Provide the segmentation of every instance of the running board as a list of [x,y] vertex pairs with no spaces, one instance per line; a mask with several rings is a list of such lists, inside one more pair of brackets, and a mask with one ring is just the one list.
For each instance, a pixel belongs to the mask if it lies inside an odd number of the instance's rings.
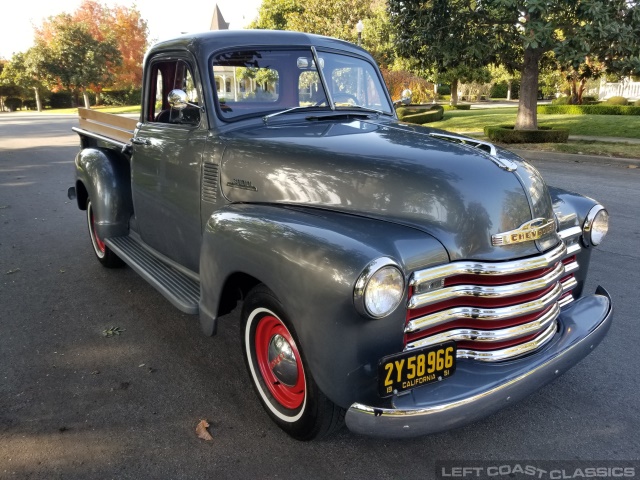
[[183,312],[189,314],[199,314],[200,283],[196,280],[161,260],[136,239],[130,236],[123,236],[110,238],[105,240],[106,245],[122,260],[154,287],[176,307]]

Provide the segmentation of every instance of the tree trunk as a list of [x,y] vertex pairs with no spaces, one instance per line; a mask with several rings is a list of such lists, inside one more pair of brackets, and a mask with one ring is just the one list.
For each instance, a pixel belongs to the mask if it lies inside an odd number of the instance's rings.
[[84,88],[83,87],[82,92],[85,108],[89,109],[90,107],[90,101],[88,91]]
[[450,104],[453,105],[457,105],[458,101],[458,79],[453,79],[451,83],[451,97]]
[[582,105],[583,103],[583,95],[586,88],[586,78],[584,78],[580,80],[580,81],[577,93],[578,104]]
[[39,94],[39,91],[37,87],[33,87],[35,95],[36,104],[37,108],[37,111],[40,112],[42,111],[42,103],[41,98]]
[[520,89],[518,113],[516,119],[515,130],[537,130],[537,101],[538,85],[539,61],[542,55],[542,50],[527,48],[524,53],[524,62]]
[[507,83],[507,96],[506,100],[509,101],[511,100],[512,90],[512,80],[508,80]]
[[575,76],[571,78],[570,83],[570,104],[575,105],[580,103],[579,100],[579,96],[577,90],[577,86]]

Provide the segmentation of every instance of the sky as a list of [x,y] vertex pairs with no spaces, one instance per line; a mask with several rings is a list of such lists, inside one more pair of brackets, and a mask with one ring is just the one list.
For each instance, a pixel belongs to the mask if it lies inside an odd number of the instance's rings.
[[[183,32],[208,31],[216,2],[226,22],[230,22],[230,29],[241,29],[256,17],[262,0],[190,0],[179,2],[171,6],[157,0],[96,0],[109,6],[120,5],[130,7],[135,4],[148,24],[151,40],[161,40],[178,35]],[[45,18],[64,12],[72,13],[81,4],[81,0],[28,0],[24,3],[15,0],[4,2],[2,9],[3,24],[0,30],[0,58],[11,59],[13,52],[23,52],[33,45],[33,26],[40,26]]]

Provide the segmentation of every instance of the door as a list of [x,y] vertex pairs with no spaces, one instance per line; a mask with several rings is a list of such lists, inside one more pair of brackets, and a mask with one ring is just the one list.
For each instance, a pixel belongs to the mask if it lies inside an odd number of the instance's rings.
[[[201,239],[200,196],[201,161],[207,133],[206,121],[200,109],[200,90],[191,64],[186,57],[182,58],[174,56],[159,56],[150,61],[145,80],[145,97],[143,101],[143,119],[133,138],[132,171],[133,199],[137,230],[144,242],[157,251],[192,271],[198,272]],[[170,108],[167,98],[169,92],[175,89],[186,91],[190,105],[182,111]]]

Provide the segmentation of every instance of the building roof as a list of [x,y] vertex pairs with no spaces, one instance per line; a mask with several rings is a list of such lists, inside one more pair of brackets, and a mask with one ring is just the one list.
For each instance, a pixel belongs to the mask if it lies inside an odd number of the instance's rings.
[[210,30],[229,30],[229,23],[225,21],[223,16],[219,9],[217,3],[214,8],[212,19],[211,21]]

